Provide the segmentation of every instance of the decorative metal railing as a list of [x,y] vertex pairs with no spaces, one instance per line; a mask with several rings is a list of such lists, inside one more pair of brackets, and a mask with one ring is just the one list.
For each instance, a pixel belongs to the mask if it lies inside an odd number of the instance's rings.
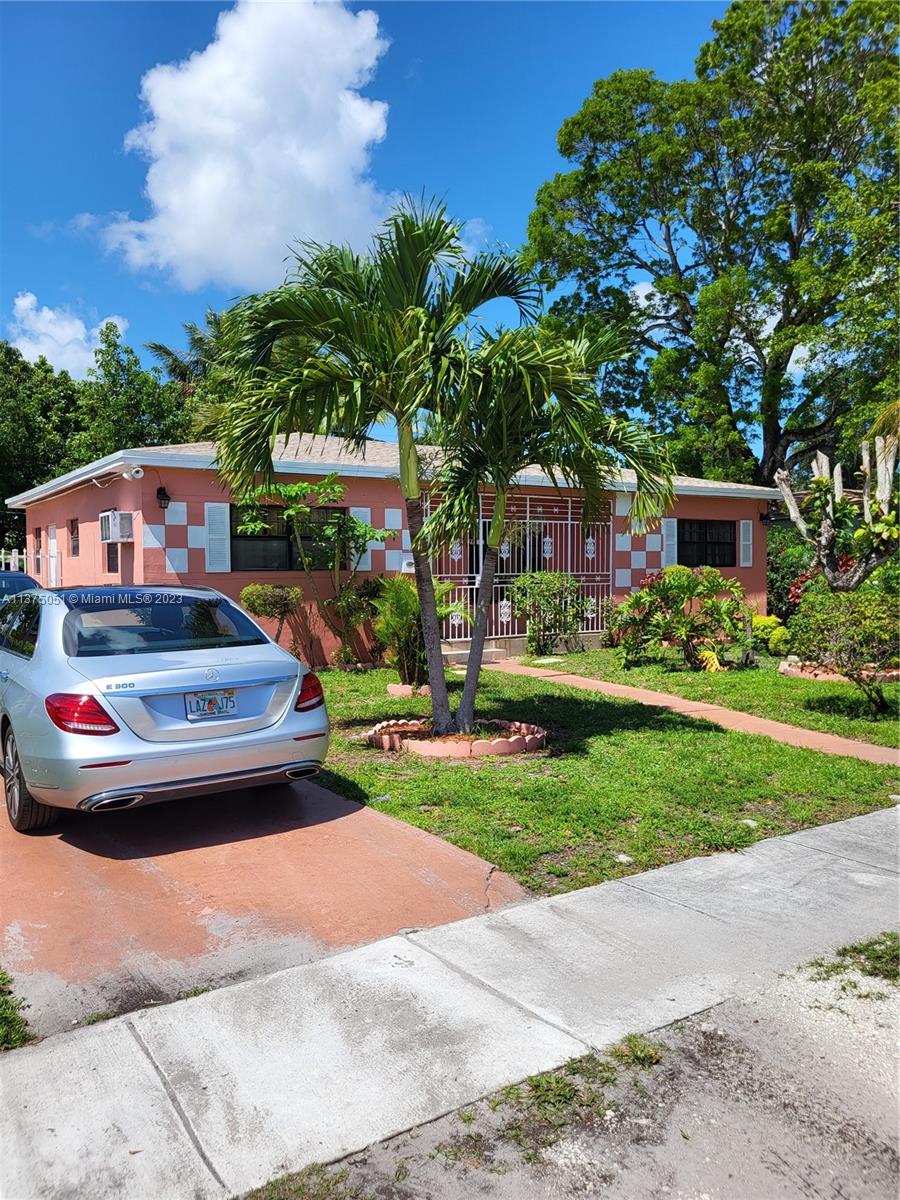
[[[560,571],[574,576],[579,582],[583,602],[582,633],[604,632],[611,589],[612,526],[609,507],[588,527],[582,523],[582,501],[578,498],[518,496],[508,501],[504,539],[500,546],[488,638],[525,636],[525,622],[514,614],[510,596],[511,583],[522,574],[538,571]],[[447,599],[474,612],[486,536],[493,512],[493,496],[481,496],[478,528],[470,538],[456,541],[444,549],[432,564],[436,579],[454,584]],[[470,638],[470,625],[457,613],[444,623],[444,640],[465,642]]]

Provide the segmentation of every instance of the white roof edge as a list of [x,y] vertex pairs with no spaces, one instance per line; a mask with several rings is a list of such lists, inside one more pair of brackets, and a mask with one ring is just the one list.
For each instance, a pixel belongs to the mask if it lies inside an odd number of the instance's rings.
[[[113,453],[5,500],[8,508],[22,508],[89,481],[98,475],[136,465],[160,467],[209,470],[215,468],[215,459],[207,455],[155,452],[151,447],[143,450],[127,449]],[[273,462],[274,472],[299,475],[320,475],[334,472],[349,477],[389,479],[398,477],[398,468],[382,465],[352,464],[310,460],[305,461],[278,459]],[[752,485],[737,485],[719,481],[694,480],[675,484],[675,495],[712,496],[737,499],[773,499],[779,496],[779,489]],[[554,481],[542,473],[523,472],[516,480],[520,485],[541,486],[555,486]],[[634,482],[620,479],[610,479],[608,486],[611,491],[633,492],[637,489]]]

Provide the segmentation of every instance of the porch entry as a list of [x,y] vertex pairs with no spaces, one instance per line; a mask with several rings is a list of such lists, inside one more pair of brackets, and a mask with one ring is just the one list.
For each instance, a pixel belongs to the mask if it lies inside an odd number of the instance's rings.
[[[517,496],[508,500],[503,543],[500,547],[487,638],[517,637],[526,635],[526,622],[514,615],[510,594],[511,584],[522,574],[540,571],[569,573],[578,580],[584,605],[581,633],[604,632],[611,593],[612,517],[608,503],[592,526],[582,526],[583,503],[579,498]],[[493,512],[493,496],[481,496],[478,528],[469,539],[459,540],[444,548],[433,564],[434,579],[454,585],[447,598],[474,612],[485,542]],[[455,613],[443,625],[443,639],[448,642],[467,642],[470,638],[470,624]]]

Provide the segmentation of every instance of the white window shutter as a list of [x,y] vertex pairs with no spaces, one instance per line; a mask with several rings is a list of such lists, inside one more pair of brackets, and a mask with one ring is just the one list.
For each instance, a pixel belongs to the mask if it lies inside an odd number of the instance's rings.
[[748,568],[753,566],[753,528],[754,524],[752,520],[740,520],[740,545],[739,564],[741,568]]
[[206,536],[205,559],[206,571],[210,573],[226,573],[231,571],[230,540],[231,535],[230,522],[230,504],[222,502],[206,502],[205,507],[205,528]]
[[661,521],[662,539],[661,567],[665,567],[677,564],[677,519],[671,518],[666,518]]

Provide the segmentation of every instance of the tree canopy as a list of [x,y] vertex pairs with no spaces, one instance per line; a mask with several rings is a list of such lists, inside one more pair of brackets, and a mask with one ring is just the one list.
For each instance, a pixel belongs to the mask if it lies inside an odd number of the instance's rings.
[[163,382],[157,369],[145,370],[135,352],[122,342],[118,328],[110,322],[101,332],[94,363],[85,380],[76,381],[65,371],[56,372],[44,357],[31,364],[13,345],[0,340],[0,545],[22,545],[22,514],[4,507],[4,499],[112,452],[126,448],[183,441],[190,436],[192,417],[178,384]]
[[896,10],[887,0],[741,0],[730,7],[697,57],[695,79],[667,83],[646,70],[621,70],[597,82],[582,108],[560,128],[559,150],[573,166],[542,186],[529,225],[529,258],[566,291],[553,305],[551,319],[562,322],[623,320],[643,354],[620,364],[609,380],[622,408],[640,408],[658,431],[667,431],[677,468],[696,475],[771,483],[776,470],[821,447],[854,458],[866,411],[874,414],[896,391],[897,185],[894,105],[897,91]]

